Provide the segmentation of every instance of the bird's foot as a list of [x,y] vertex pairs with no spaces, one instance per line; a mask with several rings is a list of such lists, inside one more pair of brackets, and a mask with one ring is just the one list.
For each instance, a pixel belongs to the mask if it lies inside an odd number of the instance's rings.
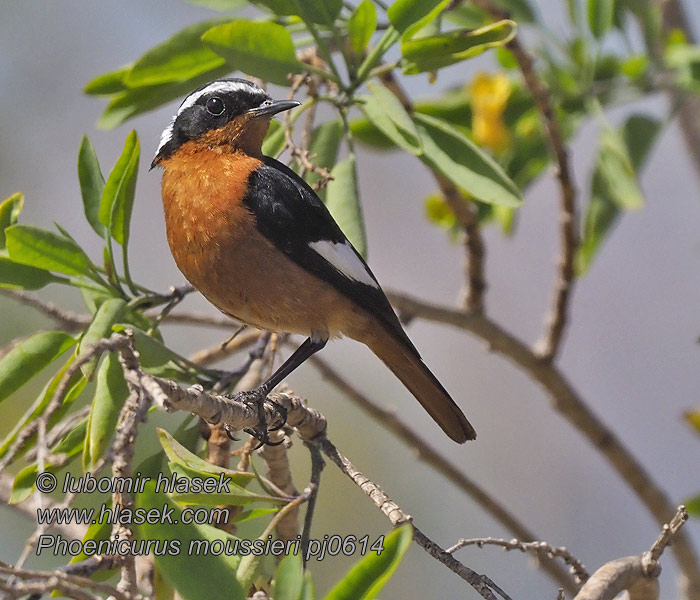
[[[286,408],[278,403],[268,399],[266,394],[261,388],[253,390],[240,392],[229,397],[232,399],[245,403],[256,408],[258,417],[258,425],[254,428],[245,428],[244,431],[261,442],[256,446],[256,450],[264,445],[274,446],[282,444],[282,439],[278,442],[271,442],[269,438],[269,433],[280,429],[286,424],[287,416]],[[279,421],[272,427],[268,428],[264,410],[266,401],[272,406],[274,411],[280,416]],[[231,433],[227,430],[227,435],[232,438]]]

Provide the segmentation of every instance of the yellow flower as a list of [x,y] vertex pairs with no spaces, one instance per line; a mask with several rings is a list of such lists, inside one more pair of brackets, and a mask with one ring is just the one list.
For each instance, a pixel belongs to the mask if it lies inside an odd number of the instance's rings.
[[495,151],[503,150],[510,145],[510,136],[503,121],[503,114],[511,92],[511,82],[505,74],[499,74],[493,75],[485,73],[479,73],[471,83],[469,89],[471,97],[472,113],[472,129],[474,140],[479,144]]

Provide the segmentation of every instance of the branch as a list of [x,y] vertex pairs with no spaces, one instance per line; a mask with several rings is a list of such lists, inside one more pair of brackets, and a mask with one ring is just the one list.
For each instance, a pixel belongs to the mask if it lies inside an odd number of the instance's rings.
[[[447,203],[461,227],[465,237],[466,263],[465,281],[466,285],[462,304],[465,310],[472,312],[484,312],[484,301],[483,296],[487,286],[485,281],[484,268],[485,246],[478,221],[476,208],[473,203],[464,197],[454,184],[437,171],[433,169],[429,169]],[[408,113],[412,114],[414,110],[412,102],[391,71],[387,71],[380,76],[382,83],[396,96]]]
[[[431,321],[447,324],[471,332],[486,342],[490,350],[497,352],[519,367],[541,386],[550,398],[555,409],[583,434],[586,439],[607,458],[619,475],[635,493],[661,526],[676,512],[673,504],[644,468],[616,436],[591,410],[576,390],[556,366],[543,360],[524,343],[492,321],[482,315],[470,314],[420,301],[399,293],[388,293],[390,300],[400,313],[408,317],[418,317]],[[694,598],[700,597],[700,572],[697,555],[688,537],[681,531],[675,536],[672,548],[680,567],[688,581],[688,596]]]
[[[416,457],[432,467],[465,493],[513,535],[522,540],[533,541],[539,538],[524,525],[495,498],[468,477],[419,435],[396,416],[394,412],[380,407],[360,392],[341,376],[325,361],[316,354],[309,360],[317,367],[324,379],[343,393],[358,406],[395,435],[414,451]],[[578,590],[568,573],[553,561],[543,561],[538,565],[559,584],[573,594]]]
[[661,571],[658,560],[666,547],[670,544],[673,537],[678,535],[679,530],[688,519],[688,514],[684,506],[680,506],[670,523],[664,525],[661,533],[648,552],[641,555],[622,558],[608,562],[596,571],[580,591],[574,600],[611,600],[624,590],[628,592],[629,600],[659,600],[659,590],[658,577]]
[[[568,153],[556,114],[553,102],[546,84],[536,73],[533,56],[523,48],[517,35],[506,47],[514,54],[526,85],[540,114],[551,151],[557,166],[557,174],[560,190],[559,226],[560,236],[560,251],[557,277],[555,281],[551,309],[546,321],[545,332],[536,346],[538,355],[545,361],[552,361],[557,354],[568,319],[568,305],[574,282],[574,263],[578,240],[578,223],[576,190],[570,165]],[[490,0],[474,0],[474,4],[491,15],[496,20],[507,18],[508,14]]]

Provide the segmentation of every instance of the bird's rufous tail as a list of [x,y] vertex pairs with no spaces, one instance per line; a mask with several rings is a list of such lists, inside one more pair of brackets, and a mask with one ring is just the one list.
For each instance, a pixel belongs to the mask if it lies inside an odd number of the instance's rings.
[[476,432],[465,416],[441,384],[428,368],[414,349],[408,347],[379,325],[362,340],[388,367],[417,399],[435,421],[451,439],[459,443],[476,438]]

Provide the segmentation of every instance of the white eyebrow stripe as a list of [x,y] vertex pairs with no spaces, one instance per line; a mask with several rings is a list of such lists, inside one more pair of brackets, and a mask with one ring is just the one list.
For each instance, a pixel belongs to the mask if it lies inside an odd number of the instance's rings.
[[252,83],[235,81],[215,81],[203,88],[191,94],[185,98],[179,108],[176,116],[179,116],[185,110],[190,107],[195,105],[200,98],[205,95],[216,92],[227,92],[246,91],[266,97],[266,93],[260,88]]
[[321,256],[343,275],[349,279],[359,282],[379,290],[379,286],[369,272],[363,262],[359,259],[351,245],[347,242],[338,243],[324,240],[309,243],[309,247]]

